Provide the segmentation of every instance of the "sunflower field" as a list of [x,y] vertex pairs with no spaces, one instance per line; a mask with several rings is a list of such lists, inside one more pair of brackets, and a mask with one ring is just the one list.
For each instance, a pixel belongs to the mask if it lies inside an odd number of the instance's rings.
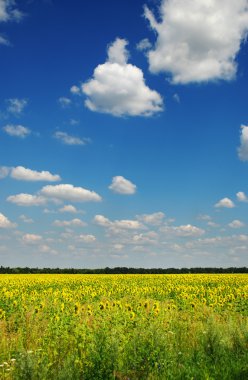
[[248,379],[248,274],[230,274],[140,275],[39,275],[0,275],[0,379],[47,380],[115,380],[200,379]]

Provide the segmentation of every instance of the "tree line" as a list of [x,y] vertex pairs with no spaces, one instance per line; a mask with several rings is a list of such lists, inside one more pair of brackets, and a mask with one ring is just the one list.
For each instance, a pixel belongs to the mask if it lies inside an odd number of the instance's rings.
[[205,267],[181,268],[143,268],[121,267],[116,267],[112,268],[108,267],[95,269],[89,269],[81,268],[83,269],[73,268],[40,268],[18,267],[6,267],[0,266],[0,274],[191,274],[199,274],[204,273],[208,274],[233,273],[248,273],[248,267],[231,267],[227,268]]

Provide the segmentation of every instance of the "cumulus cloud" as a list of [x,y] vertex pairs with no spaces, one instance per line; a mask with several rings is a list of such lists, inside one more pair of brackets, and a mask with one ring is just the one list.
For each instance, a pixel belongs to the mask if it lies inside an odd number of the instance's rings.
[[114,220],[116,221],[112,222],[114,227],[116,227],[122,229],[138,229],[143,228],[143,226],[139,221],[135,220]]
[[59,212],[64,213],[76,213],[78,212],[75,206],[71,205],[64,205],[63,207],[59,209]]
[[94,218],[94,222],[99,225],[103,227],[106,227],[116,229],[123,229],[132,230],[144,228],[144,227],[139,221],[135,220],[117,220],[111,221],[107,218],[102,215],[96,215]]
[[23,193],[15,195],[13,195],[8,197],[7,200],[7,201],[18,205],[19,206],[40,206],[45,204],[46,203],[46,199],[42,196],[39,196]]
[[112,223],[110,220],[102,215],[96,215],[94,218],[94,222],[98,225],[102,226],[103,227],[110,227]]
[[114,244],[113,246],[114,250],[121,251],[124,247],[124,245],[122,244],[116,243],[118,244]]
[[201,214],[198,216],[198,220],[207,221],[211,221],[212,218],[208,215],[206,214]]
[[15,223],[10,222],[9,220],[4,214],[0,213],[0,228],[12,228],[16,226]]
[[112,178],[112,183],[109,187],[109,189],[116,193],[130,195],[130,194],[134,194],[136,191],[136,185],[132,183],[132,182],[126,179],[122,176],[116,176]]
[[233,201],[226,197],[225,197],[215,204],[215,207],[218,208],[234,208],[235,206],[233,202]]
[[22,166],[17,166],[19,167],[11,168],[10,172],[10,176],[15,179],[17,180],[32,181],[46,181],[51,182],[58,181],[62,180],[60,176],[56,174],[52,174],[48,171],[42,171],[40,172],[26,168]]
[[241,192],[239,192],[236,194],[237,198],[238,201],[243,202],[248,202],[248,198],[245,193],[240,191]]
[[29,244],[33,244],[40,243],[41,239],[42,241],[42,236],[36,234],[32,234],[26,233],[28,234],[23,235],[22,240],[24,243]]
[[239,228],[244,227],[244,223],[239,220],[233,220],[232,222],[228,224],[229,227],[234,228]]
[[216,223],[212,221],[208,221],[207,224],[208,226],[214,228],[215,228],[220,226]]
[[70,92],[74,95],[80,95],[81,93],[80,88],[78,86],[74,85],[72,87],[71,85]]
[[65,97],[60,97],[58,100],[58,102],[62,108],[65,108],[70,106],[71,104],[71,100],[69,98]]
[[237,66],[235,59],[239,51],[241,43],[245,40],[248,29],[248,15],[247,0],[227,0],[223,2],[218,0],[162,0],[160,8],[160,16],[161,22],[158,22],[151,10],[145,7],[145,17],[149,20],[151,27],[157,32],[157,40],[154,48],[148,52],[148,58],[151,72],[156,73],[161,72],[165,72],[171,75],[173,83],[181,83],[200,82],[220,79],[229,80],[235,77]]
[[15,137],[24,138],[28,136],[31,132],[28,128],[21,125],[15,125],[9,124],[1,128],[9,135]]
[[241,126],[240,144],[240,146],[238,149],[238,155],[241,161],[247,161],[248,159],[248,126],[242,125]]
[[58,131],[56,133],[55,131],[54,137],[59,140],[63,143],[67,145],[84,145],[88,144],[91,140],[89,138],[85,138],[81,139],[82,138],[72,136],[66,133],[67,132]]
[[94,71],[93,78],[82,84],[82,91],[87,97],[85,103],[86,107],[93,111],[111,114],[115,116],[150,116],[163,110],[163,102],[159,93],[149,88],[145,83],[142,70],[135,66],[127,63],[129,54],[126,48],[128,42],[124,39],[117,38],[108,48],[108,58],[105,63],[97,66]]
[[136,46],[137,50],[142,51],[144,51],[152,48],[152,45],[150,41],[146,38],[142,39],[139,43],[138,42]]
[[86,226],[86,223],[80,219],[76,218],[68,221],[56,220],[53,223],[53,225],[60,227],[82,227]]
[[93,235],[89,234],[83,235],[82,233],[79,237],[79,240],[85,243],[92,243],[96,241],[96,237]]
[[58,253],[58,252],[47,245],[45,244],[43,244],[38,247],[38,248],[40,252],[45,253],[51,254],[53,255],[57,255]]
[[25,223],[34,223],[33,219],[26,216],[27,215],[22,214],[19,218]]
[[190,224],[186,224],[188,225],[174,226],[168,226],[161,228],[161,231],[169,235],[173,235],[181,237],[198,237],[204,234],[205,232],[206,231],[198,227],[194,226]]
[[10,98],[12,99],[7,99],[6,101],[8,105],[7,107],[7,111],[10,113],[17,115],[21,114],[24,109],[27,105],[28,103],[27,99],[26,99]]
[[146,233],[135,234],[132,239],[131,242],[135,244],[136,245],[145,245],[149,244],[153,245],[158,243],[158,235],[157,233],[153,231],[150,231]]
[[10,168],[5,166],[1,166],[0,169],[0,179],[4,178],[8,176],[10,171]]
[[179,102],[181,101],[179,96],[176,92],[173,96],[173,100],[177,103],[181,103]]
[[146,224],[155,225],[160,225],[163,221],[164,217],[165,219],[165,214],[162,212],[155,212],[157,213],[147,214],[139,215],[138,214],[137,219]]
[[40,192],[42,196],[53,198],[60,200],[62,200],[74,202],[83,202],[94,201],[96,202],[101,201],[102,198],[96,192],[88,190],[84,188],[80,187],[74,187],[73,185],[69,184],[61,184],[59,185],[48,185],[42,188]]

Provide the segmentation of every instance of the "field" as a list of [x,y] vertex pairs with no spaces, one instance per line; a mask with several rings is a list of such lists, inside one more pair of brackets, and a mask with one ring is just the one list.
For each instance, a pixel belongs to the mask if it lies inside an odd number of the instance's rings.
[[128,379],[132,380],[179,379],[248,379],[248,275],[204,275],[0,275],[0,379],[67,380]]

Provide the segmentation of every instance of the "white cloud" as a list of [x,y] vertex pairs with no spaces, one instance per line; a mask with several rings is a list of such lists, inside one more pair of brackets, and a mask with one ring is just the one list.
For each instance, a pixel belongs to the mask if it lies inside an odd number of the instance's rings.
[[5,37],[1,35],[0,36],[0,45],[2,45],[9,46],[10,44],[9,40]]
[[153,231],[150,231],[146,233],[137,234],[133,236],[132,241],[135,245],[144,245],[151,244],[153,245],[158,243],[158,235],[157,233]]
[[214,228],[215,228],[220,226],[216,223],[212,221],[208,221],[207,224],[208,226]]
[[81,187],[74,187],[73,185],[69,184],[62,184],[58,185],[48,185],[42,188],[40,193],[44,196],[57,199],[60,200],[64,200],[74,202],[80,202],[97,201],[95,202],[101,201],[101,198],[96,192],[85,189]]
[[112,178],[112,183],[109,187],[109,189],[116,193],[130,195],[130,194],[134,194],[136,191],[136,185],[132,183],[132,182],[126,179],[122,176],[116,176]]
[[58,131],[56,133],[55,131],[54,137],[62,142],[67,145],[84,145],[88,144],[91,140],[89,138],[85,138],[81,139],[82,138],[72,136],[66,133],[67,132]]
[[20,21],[23,16],[23,13],[16,8],[16,4],[14,0],[0,0],[0,22],[16,21]]
[[209,215],[205,214],[201,214],[198,216],[198,220],[206,221],[210,221],[212,219]]
[[81,93],[80,88],[78,86],[74,85],[72,87],[71,85],[70,92],[74,95],[80,95]]
[[149,38],[146,38],[142,39],[139,43],[138,42],[136,46],[137,50],[142,51],[144,51],[152,48],[152,44],[151,43],[148,39]]
[[244,223],[239,220],[233,220],[232,222],[228,224],[229,227],[234,228],[239,228],[244,227]]
[[[14,0],[0,0],[0,23],[2,23],[11,21],[15,21],[17,22],[21,20],[23,16],[23,13],[16,8],[16,4]],[[0,44],[8,46],[10,44],[8,40],[5,36],[0,36]]]
[[155,225],[160,225],[163,221],[164,217],[165,219],[165,214],[162,212],[158,212],[151,214],[147,214],[139,215],[138,214],[137,219],[146,224]]
[[117,220],[111,221],[107,218],[102,215],[96,215],[94,218],[94,222],[99,225],[103,227],[105,227],[117,230],[120,229],[128,230],[132,230],[144,228],[144,227],[139,221],[135,220]]
[[62,108],[65,108],[70,106],[71,104],[71,100],[69,98],[65,97],[60,97],[58,100],[58,102]]
[[111,63],[116,63],[120,65],[125,65],[127,62],[129,57],[129,53],[126,48],[126,46],[128,43],[127,41],[123,39],[117,38],[113,43],[108,46],[108,61]]
[[241,202],[248,202],[248,198],[244,192],[239,192],[235,195],[237,196],[237,200]]
[[10,114],[11,113],[18,115],[21,114],[24,109],[27,105],[28,103],[27,99],[26,99],[10,98],[12,99],[7,99],[7,103],[8,105],[7,110]]
[[10,222],[9,220],[4,214],[0,213],[0,228],[12,228],[16,226],[15,223]]
[[15,179],[17,180],[32,181],[46,181],[51,182],[58,181],[62,180],[60,176],[56,174],[54,175],[52,174],[48,171],[42,171],[40,172],[19,166],[18,167],[12,168],[10,172],[10,176]]
[[120,251],[124,248],[124,245],[122,244],[116,243],[118,244],[114,244],[113,247],[115,250]]
[[92,243],[96,241],[96,237],[93,235],[89,234],[83,235],[83,234],[79,236],[79,240],[86,243]]
[[94,222],[98,225],[99,225],[103,227],[110,227],[112,223],[111,222],[110,220],[102,215],[96,215],[94,218]]
[[117,116],[150,116],[163,110],[163,104],[161,96],[155,91],[150,89],[145,83],[142,70],[135,66],[127,63],[128,57],[128,52],[126,49],[127,41],[123,39],[117,38],[108,48],[108,60],[103,64],[99,65],[95,68],[93,78],[82,84],[82,91],[88,97],[84,104],[92,111],[107,113]]
[[198,237],[204,234],[205,232],[204,230],[198,227],[194,226],[190,224],[186,224],[188,225],[174,226],[168,226],[161,228],[161,231],[166,233],[166,234],[179,236],[180,237]]
[[217,208],[222,208],[220,207],[227,208],[234,208],[235,206],[233,202],[229,198],[225,197],[215,204],[216,209]]
[[0,169],[0,179],[4,178],[8,176],[10,171],[10,168],[5,166],[1,166]]
[[28,128],[21,125],[15,125],[9,124],[1,128],[9,135],[15,137],[24,138],[28,136],[31,132]]
[[180,103],[180,98],[178,94],[176,92],[173,96],[174,101],[178,103]]
[[117,228],[124,229],[138,229],[143,228],[142,224],[139,221],[135,220],[116,220],[113,222],[113,226]]
[[22,214],[19,218],[25,223],[33,223],[34,222],[32,218],[28,218],[26,215]]
[[70,119],[69,124],[73,126],[76,125],[80,124],[79,123],[79,120],[74,119]]
[[241,234],[243,235],[238,235],[238,237],[237,237],[239,241],[246,242],[248,242],[248,235],[245,235]]
[[29,194],[21,193],[22,194],[13,195],[8,197],[7,200],[8,201],[12,203],[16,204],[19,206],[40,206],[45,204],[46,203],[46,199],[44,197],[40,196],[33,195]]
[[145,17],[149,20],[151,27],[155,30],[158,35],[155,48],[148,52],[150,71],[154,73],[163,72],[171,73],[173,83],[181,83],[200,82],[220,79],[229,80],[235,77],[237,66],[235,59],[239,51],[241,43],[245,40],[248,28],[248,15],[247,0],[227,0],[223,1],[217,0],[162,0],[160,10],[160,14],[161,22],[157,22],[153,13],[145,6]]
[[56,219],[53,223],[53,225],[60,227],[73,227],[71,226],[78,227],[82,227],[86,226],[86,223],[83,221],[77,218],[67,221],[57,220]]
[[75,206],[71,205],[64,205],[63,207],[59,209],[59,212],[64,213],[77,213],[77,210]]
[[46,253],[54,255],[58,254],[58,252],[47,245],[45,244],[41,245],[38,248],[40,252],[45,253]]
[[24,243],[31,244],[41,243],[39,242],[42,240],[42,236],[36,234],[32,234],[26,233],[28,234],[23,235],[22,240]]
[[240,144],[240,146],[238,149],[238,155],[241,161],[247,161],[248,159],[248,126],[242,125],[241,126]]

